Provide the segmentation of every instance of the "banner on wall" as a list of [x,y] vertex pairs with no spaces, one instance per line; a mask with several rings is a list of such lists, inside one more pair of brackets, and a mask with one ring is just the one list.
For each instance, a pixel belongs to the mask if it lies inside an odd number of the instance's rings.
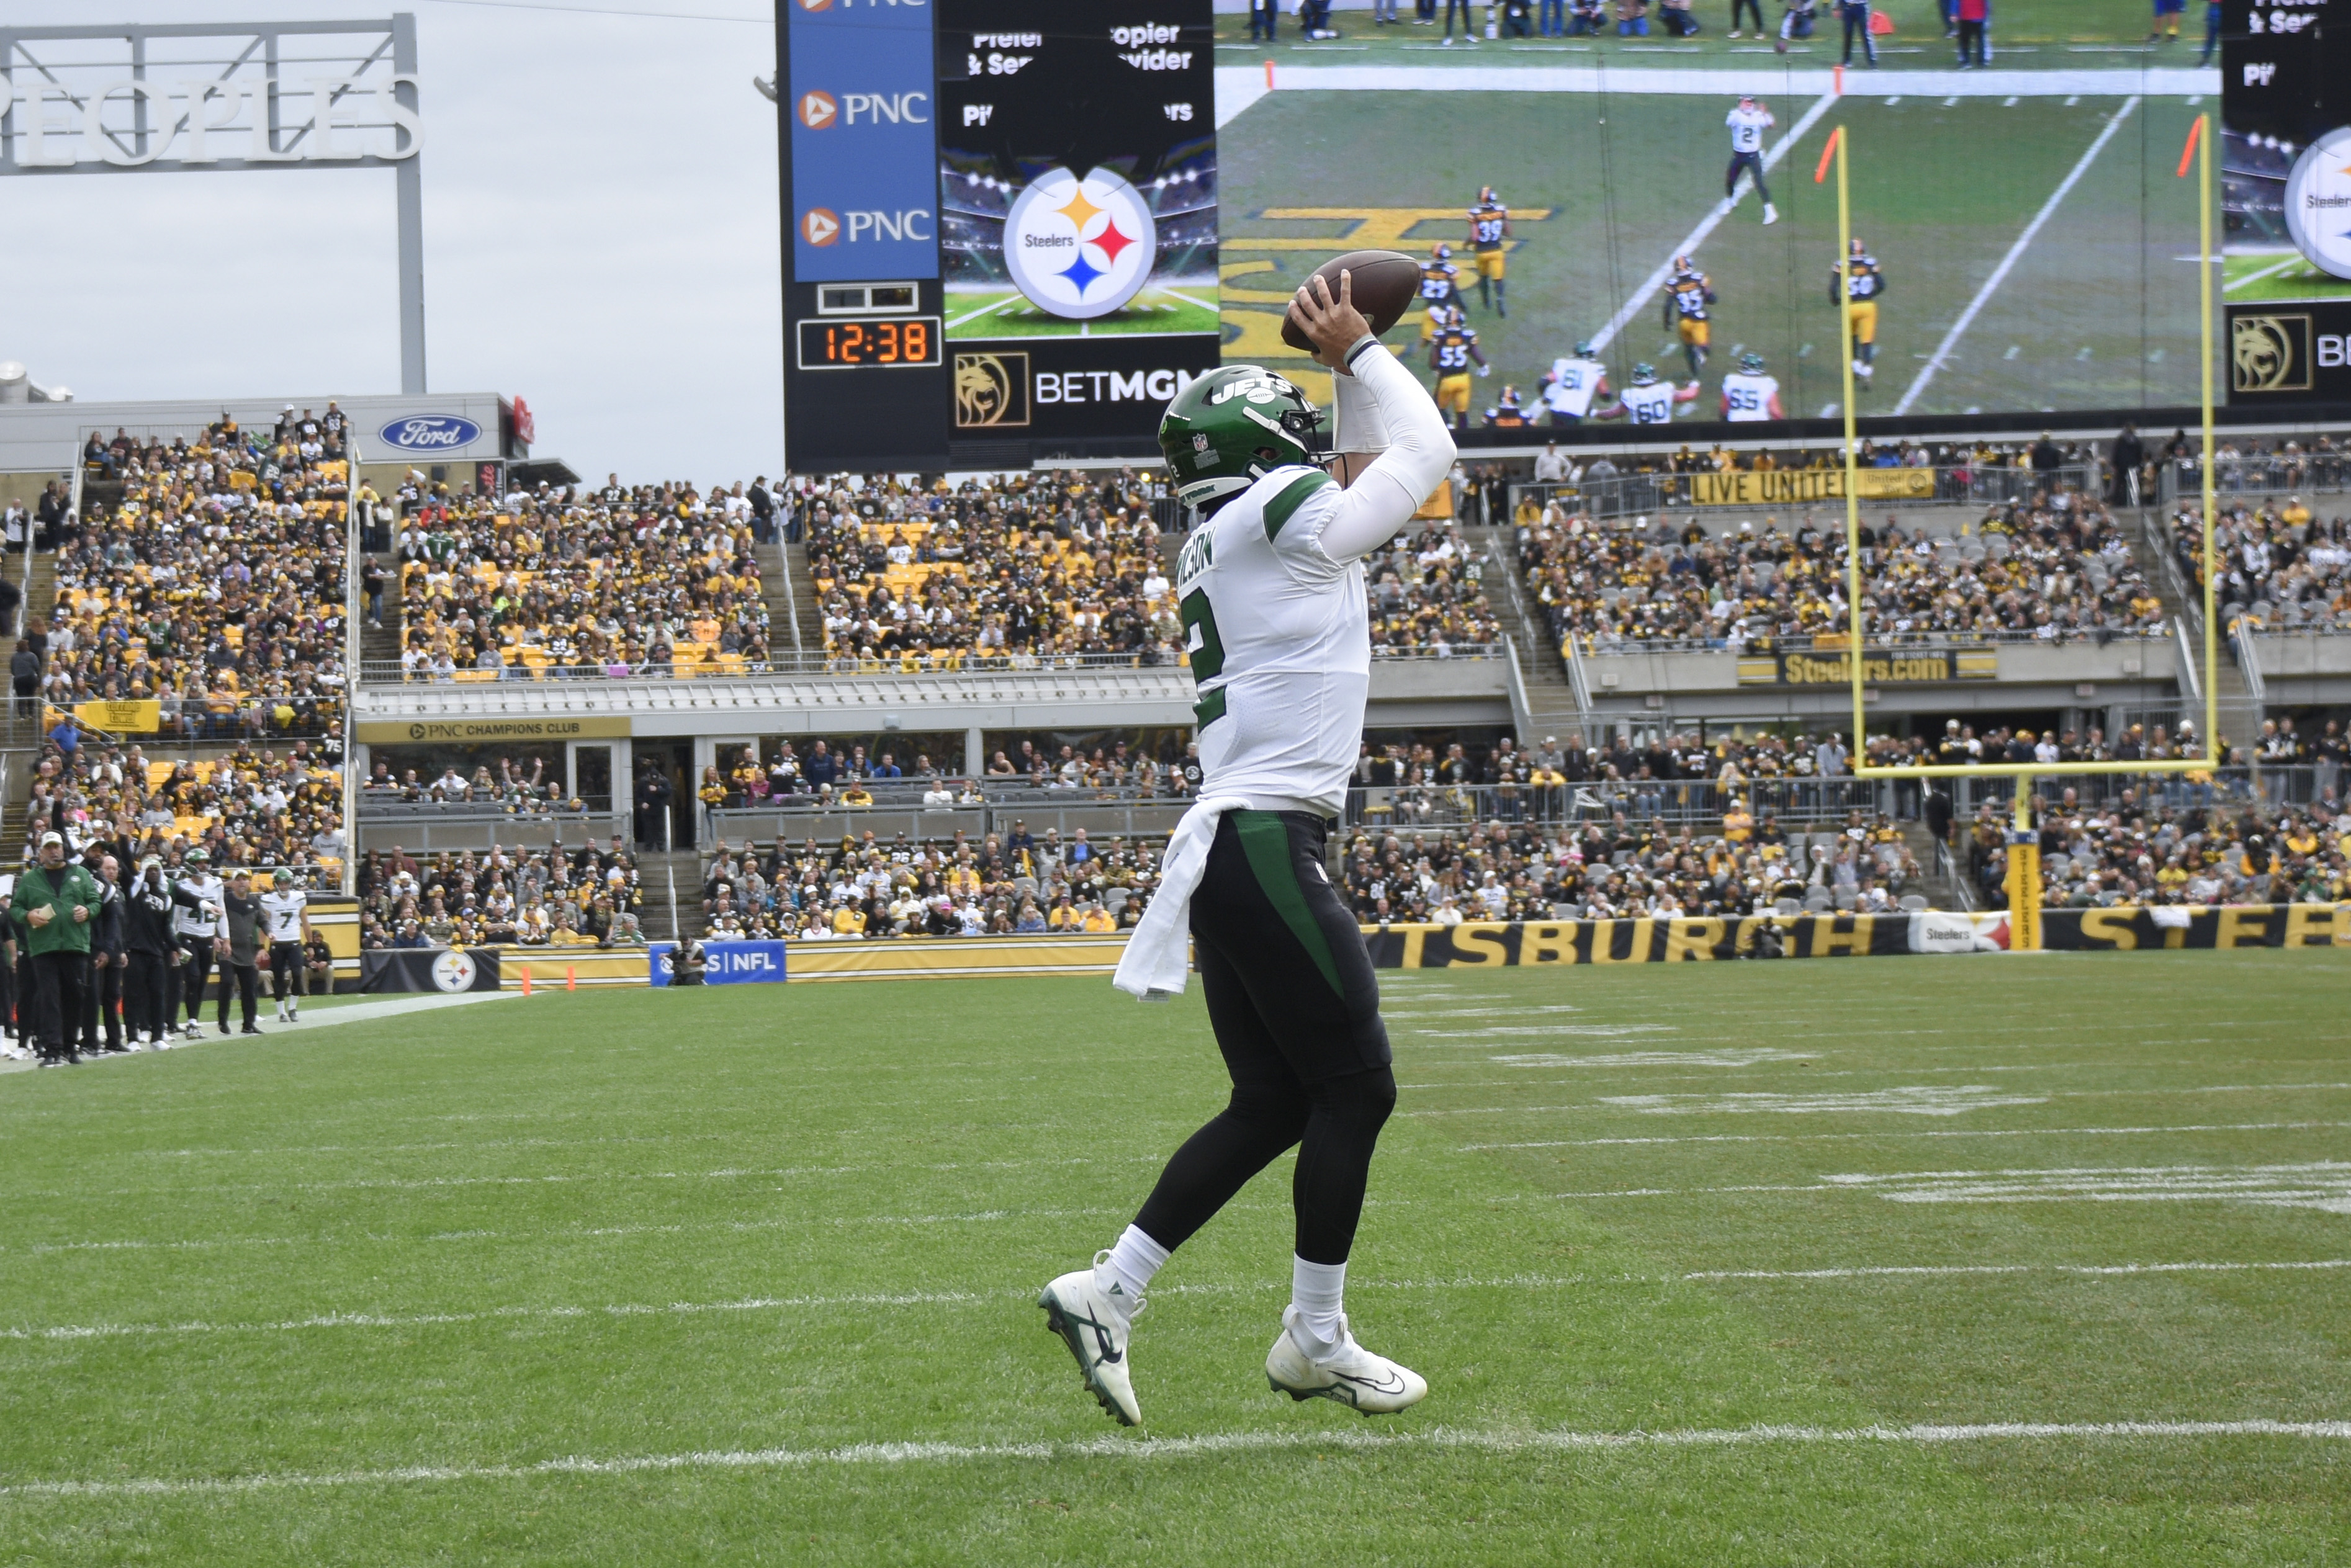
[[402,949],[365,951],[360,956],[360,989],[364,992],[435,992],[448,994],[500,989],[499,953],[493,948],[458,950]]
[[[1753,956],[1765,928],[1776,928],[1786,957],[1879,956],[2008,951],[2012,942],[2006,913],[1919,912],[1880,915],[1818,915],[1615,919],[1543,923],[1400,925],[1364,932],[1375,968],[1419,968],[1729,960]],[[2351,905],[2295,904],[2220,907],[2182,906],[2044,911],[2041,917],[2041,945],[2053,950],[2214,949],[2351,946]]]
[[[707,942],[703,945],[705,962],[704,984],[711,986],[783,982],[787,977],[786,943],[780,940],[748,940],[730,942]],[[649,946],[650,984],[657,988],[674,984],[674,956],[678,944],[655,941]]]

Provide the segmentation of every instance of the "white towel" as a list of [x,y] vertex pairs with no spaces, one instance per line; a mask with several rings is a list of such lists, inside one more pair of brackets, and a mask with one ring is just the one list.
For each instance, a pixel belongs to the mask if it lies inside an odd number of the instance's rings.
[[1183,993],[1189,968],[1188,909],[1224,813],[1247,807],[1248,801],[1238,796],[1204,797],[1181,818],[1170,836],[1163,859],[1157,889],[1129,939],[1113,977],[1113,987],[1143,999]]

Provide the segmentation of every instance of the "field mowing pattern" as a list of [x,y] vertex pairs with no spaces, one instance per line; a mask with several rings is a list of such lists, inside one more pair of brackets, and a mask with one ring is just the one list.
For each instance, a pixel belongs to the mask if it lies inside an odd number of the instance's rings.
[[[1092,978],[541,996],[1,1081],[0,1560],[50,1563],[1309,1562],[1348,1562],[2322,1563],[2351,1548],[2351,1446],[2329,1437],[2158,1434],[1576,1448],[1541,1436],[2001,1423],[2339,1421],[2351,1414],[2343,1292],[2351,1249],[2351,1065],[2341,1045],[2342,967],[2331,954],[2240,952],[1387,975],[1402,1099],[1376,1170],[1349,1305],[1362,1336],[1430,1376],[1425,1406],[1381,1424],[1269,1395],[1259,1369],[1287,1287],[1288,1197],[1280,1163],[1168,1267],[1137,1330],[1136,1382],[1152,1437],[1202,1444],[1141,1451],[1103,1421],[1029,1299],[1123,1225],[1166,1152],[1221,1101],[1199,997],[1142,1009]],[[766,1459],[531,1472],[517,1466],[770,1451]],[[810,1451],[928,1442],[956,1449],[813,1459]],[[210,1479],[246,1484],[219,1490],[136,1490]],[[403,1466],[493,1473],[397,1479]]]

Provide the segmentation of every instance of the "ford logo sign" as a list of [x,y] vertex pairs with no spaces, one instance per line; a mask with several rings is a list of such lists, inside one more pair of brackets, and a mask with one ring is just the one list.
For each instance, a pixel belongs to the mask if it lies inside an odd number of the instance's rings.
[[481,427],[473,421],[454,415],[428,414],[398,418],[381,427],[379,438],[392,448],[409,452],[453,451],[469,445],[482,435]]

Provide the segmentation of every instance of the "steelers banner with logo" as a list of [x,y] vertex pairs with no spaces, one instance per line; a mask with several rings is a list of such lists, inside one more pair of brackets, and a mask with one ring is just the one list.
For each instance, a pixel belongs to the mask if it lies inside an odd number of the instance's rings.
[[371,950],[361,953],[360,989],[364,992],[418,992],[448,994],[500,989],[501,977],[498,950],[493,948],[458,950],[411,949]]

